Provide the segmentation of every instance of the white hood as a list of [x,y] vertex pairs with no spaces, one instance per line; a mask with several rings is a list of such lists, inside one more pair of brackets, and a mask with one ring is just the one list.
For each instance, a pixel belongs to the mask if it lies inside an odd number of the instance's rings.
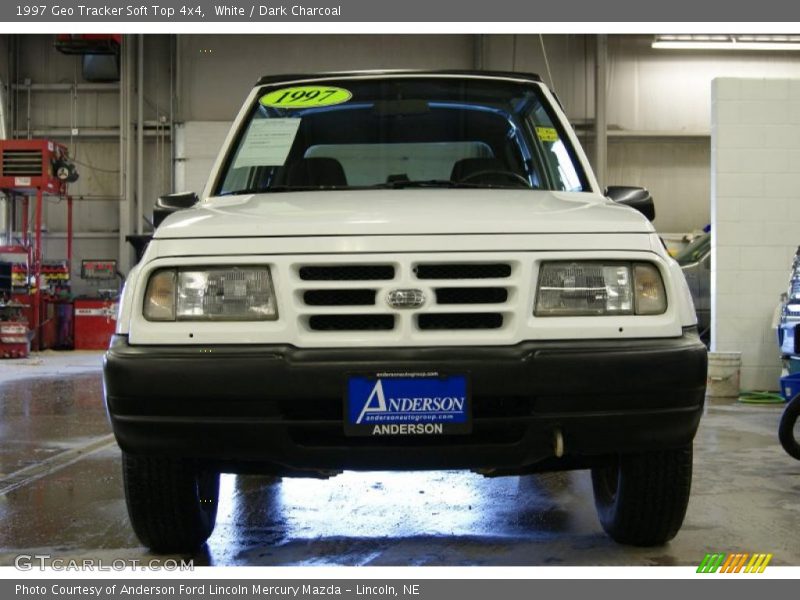
[[638,212],[594,194],[522,190],[442,189],[419,189],[319,191],[307,192],[278,192],[209,199],[196,207],[173,214],[156,230],[155,238],[265,237],[395,235],[416,234],[634,233],[652,233],[654,229],[647,219]]

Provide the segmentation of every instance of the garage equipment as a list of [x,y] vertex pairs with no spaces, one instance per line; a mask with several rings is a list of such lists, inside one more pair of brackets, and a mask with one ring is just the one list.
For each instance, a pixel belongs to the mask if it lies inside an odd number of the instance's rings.
[[794,458],[800,460],[800,434],[797,429],[798,418],[800,418],[800,374],[797,370],[797,366],[800,362],[800,307],[800,247],[798,247],[793,262],[788,291],[784,296],[784,300],[781,306],[780,323],[778,327],[778,343],[785,363],[788,367],[789,374],[781,377],[781,393],[788,403],[783,413],[779,424],[778,433],[779,441],[786,452]]
[[56,34],[55,48],[62,53],[72,55],[101,54],[119,54],[122,38],[122,34]]
[[800,324],[800,247],[798,247],[793,260],[787,292],[781,295],[781,301],[777,310],[777,340],[783,363],[784,373],[793,374],[800,372],[800,332],[798,328]]
[[30,349],[30,341],[33,335],[29,325],[32,315],[30,297],[27,292],[28,250],[25,246],[0,246],[0,358],[22,358],[28,356]]
[[12,267],[12,262],[0,261],[0,357],[7,358],[26,357],[29,352],[29,330],[24,312],[26,306],[12,299],[13,290]]
[[0,303],[0,358],[24,358],[28,356],[30,349],[31,332],[28,327],[27,319],[25,315],[26,306],[15,301]]
[[[54,331],[57,326],[55,316],[60,311],[48,305],[65,302],[69,292],[70,267],[72,258],[72,199],[67,193],[67,185],[77,180],[78,174],[65,146],[49,140],[0,140],[0,189],[10,200],[12,217],[6,225],[9,231],[6,239],[12,239],[18,220],[22,221],[19,228],[21,236],[14,245],[0,247],[0,259],[12,255],[12,276],[13,288],[11,298],[23,306],[32,335],[32,349],[39,350],[53,345],[58,336]],[[67,219],[67,260],[44,261],[42,246],[42,229],[43,203],[45,196],[56,196],[66,201]],[[30,219],[30,200],[35,197],[33,223]]]
[[[98,287],[92,296],[77,298],[74,302],[74,349],[79,350],[95,350],[108,348],[112,336],[116,327],[118,289],[116,285],[118,274],[116,261],[109,259],[93,259],[81,261],[81,276],[84,280],[97,283]],[[104,284],[109,286],[113,283],[115,287],[99,288]]]
[[100,350],[107,349],[116,326],[117,301],[112,299],[101,299],[79,298],[74,301],[74,349],[79,350]]
[[56,36],[55,48],[64,54],[81,56],[82,64],[82,73],[84,80],[92,82],[109,82],[120,81],[120,53],[122,38],[122,34],[60,34]]
[[11,294],[13,286],[12,273],[13,273],[12,264],[9,262],[0,261],[0,294],[6,296]]

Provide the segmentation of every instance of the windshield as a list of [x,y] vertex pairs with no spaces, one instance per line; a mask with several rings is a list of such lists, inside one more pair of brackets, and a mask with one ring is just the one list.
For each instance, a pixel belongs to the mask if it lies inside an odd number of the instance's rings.
[[503,80],[448,77],[386,77],[380,78],[328,80],[307,85],[269,85],[259,90],[257,100],[229,152],[215,191],[219,195],[277,191],[422,187],[461,187],[537,189],[579,192],[589,190],[585,174],[564,131],[537,85]]

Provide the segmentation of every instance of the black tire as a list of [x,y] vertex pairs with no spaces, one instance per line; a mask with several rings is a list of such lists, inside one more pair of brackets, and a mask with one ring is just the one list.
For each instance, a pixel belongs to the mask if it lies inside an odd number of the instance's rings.
[[654,546],[664,544],[675,536],[683,523],[690,494],[692,471],[692,446],[683,448],[620,456],[610,465],[591,469],[596,509],[601,525],[608,535],[619,543],[640,546]]
[[800,444],[794,434],[795,426],[800,415],[800,395],[796,395],[789,403],[785,409],[780,421],[779,430],[779,439],[782,446],[787,453],[794,458],[800,460]]
[[141,542],[154,553],[193,553],[210,537],[215,525],[219,494],[219,473],[200,469],[195,461],[173,458],[133,455],[123,452],[122,459],[124,487],[129,516],[134,531]]

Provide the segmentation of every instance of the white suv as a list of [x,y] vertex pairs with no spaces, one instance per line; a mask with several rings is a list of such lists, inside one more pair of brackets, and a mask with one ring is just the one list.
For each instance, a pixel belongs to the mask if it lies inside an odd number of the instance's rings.
[[495,476],[590,468],[601,525],[617,542],[641,545],[664,544],[682,525],[691,483],[692,443],[703,408],[707,353],[697,337],[695,314],[683,275],[643,213],[653,218],[653,202],[645,190],[633,188],[600,189],[558,101],[536,75],[453,71],[355,73],[267,77],[257,83],[236,119],[200,198],[186,193],[159,199],[160,210],[169,212],[124,288],[116,334],[105,359],[105,386],[108,411],[123,457],[126,496],[133,527],[143,543],[155,551],[192,551],[214,530],[220,472],[327,477],[343,470],[468,469]]

